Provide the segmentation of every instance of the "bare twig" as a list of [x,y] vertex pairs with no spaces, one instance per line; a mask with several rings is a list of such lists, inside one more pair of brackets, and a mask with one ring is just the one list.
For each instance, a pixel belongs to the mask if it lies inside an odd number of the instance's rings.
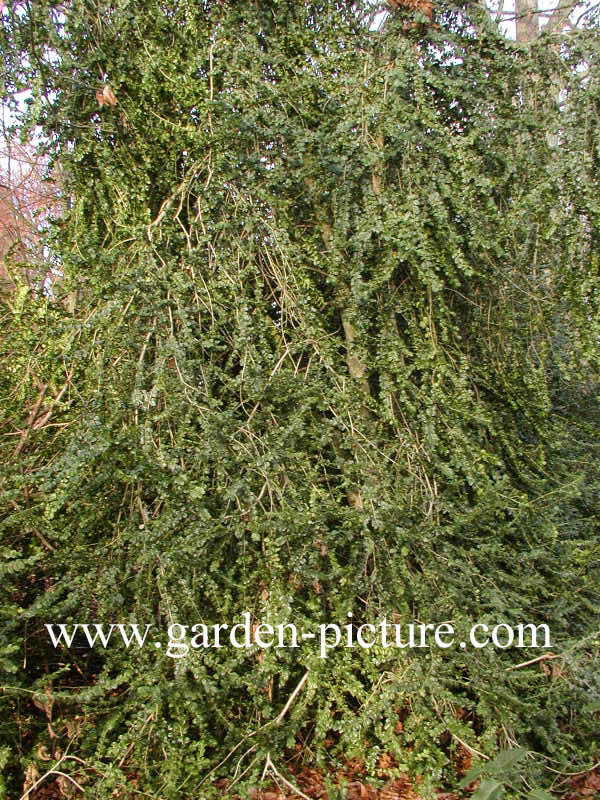
[[49,770],[43,775],[21,796],[19,800],[24,800],[48,777],[52,775],[59,775],[70,781],[72,783],[84,794],[84,790],[76,780],[56,768],[64,761],[67,756],[63,755],[56,763],[53,768]]
[[559,3],[552,13],[548,22],[543,29],[546,33],[551,33],[561,28],[568,20],[570,15],[575,7],[576,3],[573,1],[562,5]]
[[488,756],[472,747],[465,742],[453,732],[452,736],[464,747],[470,752],[479,756],[486,760],[489,760],[489,756]]
[[[200,786],[220,767],[227,762],[235,752],[239,750],[243,743],[271,725],[277,725],[281,723],[292,704],[306,683],[309,673],[308,669],[289,697],[282,710],[276,718],[273,718],[260,727],[244,736],[230,751],[221,762],[218,763],[203,779],[198,786]],[[245,775],[258,758],[258,755],[245,770],[240,775],[236,775],[244,758],[256,749],[256,744],[248,748],[239,759],[233,778],[236,783]],[[276,771],[268,754],[264,770],[268,770],[269,763]],[[279,777],[294,791],[298,791],[281,776]],[[301,796],[305,797],[300,791]]]
[[57,770],[52,770],[51,774],[59,775],[65,778],[69,781],[74,784],[77,789],[83,793],[84,793],[84,790],[76,780],[67,774]]
[[[600,762],[598,762],[593,765],[587,769],[582,770],[577,772],[559,772],[552,770],[550,771],[556,772],[560,775],[565,776],[564,780],[559,782],[557,785],[561,785],[569,779],[580,775],[584,775],[590,772],[592,772],[600,767]],[[549,769],[548,767],[545,768]]]
[[44,546],[51,551],[55,552],[56,548],[48,542],[46,538],[36,529],[34,527],[33,532],[43,546]]
[[560,657],[550,652],[541,655],[535,658],[525,662],[520,663],[516,665],[512,665],[504,669],[506,672],[522,668],[541,661],[554,659]]
[[287,780],[276,768],[272,761],[269,752],[266,757],[265,766],[262,775],[261,780],[263,780],[270,770],[275,777],[282,781],[290,790],[306,800],[312,800],[299,789]]
[[19,455],[35,422],[44,397],[48,387],[45,383],[40,389],[39,393],[33,408],[28,416],[27,426],[23,431],[20,439],[13,453],[13,458]]
[[58,394],[52,401],[48,410],[44,416],[34,423],[33,427],[35,430],[39,430],[43,428],[52,414],[54,409],[61,399],[70,384],[72,373],[72,369],[68,374],[65,382]]
[[275,720],[276,725],[280,724],[289,709],[297,696],[299,694],[307,680],[309,675],[309,670],[307,670],[290,696],[287,701],[284,707],[278,716]]

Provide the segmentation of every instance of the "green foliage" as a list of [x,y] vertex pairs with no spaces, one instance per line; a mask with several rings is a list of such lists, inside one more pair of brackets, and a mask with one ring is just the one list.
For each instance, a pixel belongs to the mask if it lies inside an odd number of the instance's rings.
[[[279,761],[301,731],[318,763],[360,754],[373,774],[383,751],[423,781],[423,792],[457,781],[445,735],[494,757],[477,792],[479,800],[551,784],[554,773],[593,764],[598,690],[598,442],[598,76],[595,64],[597,33],[579,33],[558,54],[542,40],[523,51],[495,33],[475,8],[438,5],[435,25],[417,39],[400,14],[379,33],[369,32],[352,2],[142,2],[73,0],[60,6],[40,0],[2,11],[6,92],[32,87],[24,131],[38,125],[63,173],[70,210],[56,224],[52,242],[76,308],[30,296],[6,311],[1,390],[5,435],[2,440],[3,623],[0,653],[6,678],[2,739],[12,747],[13,792],[23,784],[18,769],[40,761],[39,747],[77,756],[68,769],[97,799],[120,795],[135,772],[138,789],[153,798],[210,797],[218,777],[239,778],[235,791],[256,783],[268,756]],[[53,622],[219,623],[237,621],[246,610],[255,622],[295,622],[299,630],[314,631],[320,623],[355,621],[453,621],[460,637],[474,622],[549,623],[559,671],[515,667],[540,653],[516,649],[337,649],[321,660],[316,644],[264,651],[207,648],[174,660],[155,647],[54,650],[43,624]],[[43,426],[27,425],[41,385],[48,385]],[[517,778],[506,783],[507,753],[525,753]],[[276,719],[307,670],[309,677],[282,720]],[[108,84],[118,103],[99,106],[95,95]]]

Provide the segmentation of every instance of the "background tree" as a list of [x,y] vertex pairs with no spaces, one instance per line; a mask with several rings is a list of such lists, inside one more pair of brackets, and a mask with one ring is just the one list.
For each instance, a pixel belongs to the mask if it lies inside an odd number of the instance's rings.
[[[504,34],[508,34],[520,44],[525,45],[538,39],[541,35],[557,37],[575,31],[581,26],[593,22],[597,17],[597,4],[590,2],[582,3],[577,0],[566,0],[562,2],[543,3],[538,0],[500,0],[499,2],[481,3],[480,9]],[[377,7],[377,11],[419,11],[430,18],[434,4],[428,0],[389,0]]]
[[33,147],[21,145],[11,139],[4,128],[4,144],[0,149],[0,278],[4,292],[15,290],[15,278],[22,281],[31,288],[41,292],[45,280],[49,285],[51,268],[45,251],[44,225],[52,215],[56,217],[60,214],[57,183],[46,176],[45,160]]

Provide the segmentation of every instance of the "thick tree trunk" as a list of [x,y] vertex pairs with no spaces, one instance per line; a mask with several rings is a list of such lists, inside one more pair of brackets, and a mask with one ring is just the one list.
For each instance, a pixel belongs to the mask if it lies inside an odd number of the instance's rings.
[[537,0],[517,0],[515,5],[516,17],[516,38],[517,42],[522,43],[530,42],[536,39],[538,35],[538,15]]

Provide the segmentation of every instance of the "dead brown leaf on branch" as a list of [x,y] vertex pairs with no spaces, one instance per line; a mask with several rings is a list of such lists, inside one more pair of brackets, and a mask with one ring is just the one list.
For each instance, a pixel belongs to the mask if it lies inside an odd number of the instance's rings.
[[432,20],[433,12],[433,4],[432,0],[387,0],[389,7],[393,10],[403,10],[411,12],[421,12],[430,20]]
[[114,92],[108,84],[105,84],[101,91],[96,91],[95,95],[100,107],[106,105],[112,108],[116,106],[117,102],[117,99]]

